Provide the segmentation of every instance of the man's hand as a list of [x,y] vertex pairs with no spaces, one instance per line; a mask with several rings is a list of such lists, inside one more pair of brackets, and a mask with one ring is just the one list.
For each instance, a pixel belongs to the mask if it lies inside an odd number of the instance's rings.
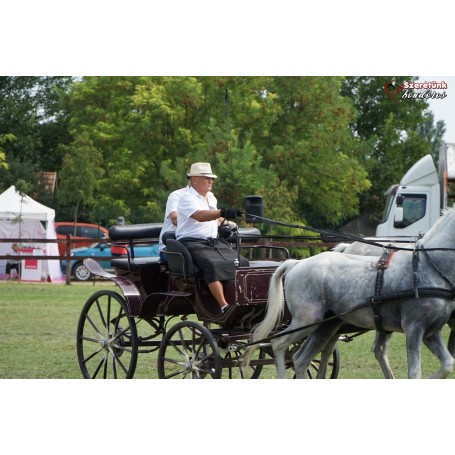
[[222,208],[221,207],[220,212],[221,217],[228,219],[233,219],[242,215],[242,213],[240,210],[232,208]]

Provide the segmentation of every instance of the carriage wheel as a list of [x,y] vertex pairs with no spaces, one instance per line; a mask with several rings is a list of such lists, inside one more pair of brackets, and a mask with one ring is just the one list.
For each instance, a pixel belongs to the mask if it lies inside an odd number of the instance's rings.
[[[340,365],[340,355],[337,343],[332,353],[331,358],[328,363],[325,378],[336,379],[338,376]],[[307,377],[310,379],[316,379],[319,369],[321,361],[321,353],[319,353],[311,362],[310,366],[307,370]],[[287,359],[286,366],[291,373],[293,378],[295,378],[295,375],[293,367],[292,358],[293,354],[301,347],[301,343],[296,343],[290,347]]]
[[198,323],[191,321],[183,321],[171,327],[162,340],[158,356],[158,375],[160,379],[197,379],[210,378],[217,379],[221,378],[222,363],[218,346],[211,332],[205,327]]
[[266,349],[260,348],[255,351],[248,367],[244,366],[243,363],[245,352],[244,348],[237,346],[236,350],[232,350],[227,349],[226,352],[221,354],[223,359],[222,362],[223,366],[222,375],[222,379],[258,379],[263,369],[263,361],[266,357]]
[[[231,345],[228,341],[217,338],[218,345],[220,349],[220,354],[222,358],[222,379],[258,379],[261,373],[264,365],[264,360],[268,353],[268,348],[260,348],[255,351],[248,367],[244,366],[243,362],[245,354],[245,349],[239,344],[235,343]],[[204,322],[204,326],[210,331],[216,335],[219,325],[209,322]],[[235,346],[235,350],[230,348]]]
[[114,291],[100,291],[93,294],[87,301],[80,316],[77,331],[77,352],[80,368],[84,378],[121,379],[132,378],[136,368],[138,349],[138,341],[135,320],[127,313],[124,299]]

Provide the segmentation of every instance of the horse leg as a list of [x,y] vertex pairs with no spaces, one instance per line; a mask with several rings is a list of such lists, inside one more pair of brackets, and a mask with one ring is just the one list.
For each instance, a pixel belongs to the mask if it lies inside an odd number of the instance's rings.
[[375,355],[375,357],[378,361],[385,378],[388,379],[395,379],[389,363],[388,354],[389,347],[392,335],[391,333],[380,332],[376,331],[375,339],[373,344],[371,350]]
[[451,329],[448,341],[448,349],[452,356],[455,357],[455,330],[453,329]]
[[448,349],[445,345],[440,331],[439,331],[427,339],[423,340],[425,344],[432,353],[439,359],[441,366],[439,370],[431,376],[431,379],[442,379],[447,378],[454,369],[455,364],[455,360],[452,356]]
[[448,324],[450,328],[450,333],[448,341],[448,348],[452,356],[455,358],[455,318],[451,317],[448,322]]
[[[281,332],[284,334],[278,337],[271,340],[271,345],[273,350],[277,372],[278,379],[287,379],[286,366],[286,354],[291,343],[294,343],[301,340],[304,335],[302,332],[297,332],[287,335],[286,336],[286,332]],[[290,330],[292,326],[290,326],[288,330]]]
[[318,353],[322,352],[320,371],[317,376],[317,378],[324,378],[326,372],[329,359],[338,338],[337,330],[342,326],[342,321],[338,319],[334,319],[320,324],[313,333],[312,332],[293,356],[293,361],[297,379],[306,379],[307,371],[313,359]]
[[423,336],[423,330],[421,327],[417,327],[405,329],[406,340],[406,344],[408,367],[408,379],[421,379],[421,352]]
[[322,350],[320,363],[316,378],[317,379],[325,379],[327,374],[327,369],[328,365],[333,353],[335,346],[339,339],[339,335],[337,332],[327,344],[326,347]]

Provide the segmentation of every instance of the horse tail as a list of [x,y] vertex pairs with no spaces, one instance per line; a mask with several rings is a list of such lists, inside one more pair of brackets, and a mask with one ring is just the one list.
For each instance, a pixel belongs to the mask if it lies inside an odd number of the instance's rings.
[[[299,260],[287,260],[275,270],[271,278],[269,287],[266,314],[262,322],[260,323],[252,330],[251,343],[255,343],[267,337],[283,317],[285,308],[284,303],[284,294],[282,280],[283,276],[301,261]],[[259,348],[259,344],[253,344],[246,349],[244,364],[248,365],[255,350]]]

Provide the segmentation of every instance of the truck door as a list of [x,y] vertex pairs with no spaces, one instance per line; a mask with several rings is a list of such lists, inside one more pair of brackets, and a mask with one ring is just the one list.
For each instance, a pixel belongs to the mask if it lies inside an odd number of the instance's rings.
[[411,238],[416,236],[420,233],[426,233],[431,226],[431,218],[429,212],[430,193],[423,192],[407,193],[401,190],[390,202],[390,206],[387,214],[383,222],[377,227],[376,236],[381,237],[389,237],[399,239],[403,237]]

